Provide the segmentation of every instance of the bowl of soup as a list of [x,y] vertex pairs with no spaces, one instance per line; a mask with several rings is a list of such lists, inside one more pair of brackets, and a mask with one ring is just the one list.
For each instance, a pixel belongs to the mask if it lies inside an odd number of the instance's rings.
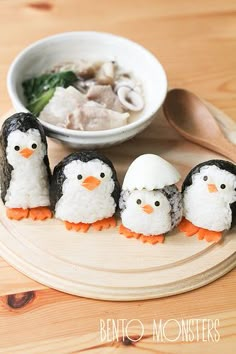
[[144,130],[154,119],[164,100],[167,92],[167,79],[165,71],[158,59],[146,49],[140,45],[128,39],[108,33],[79,31],[58,34],[37,41],[22,51],[15,59],[11,65],[8,73],[7,82],[8,91],[13,105],[16,111],[32,112],[41,122],[48,136],[71,147],[88,149],[108,146],[124,142]]

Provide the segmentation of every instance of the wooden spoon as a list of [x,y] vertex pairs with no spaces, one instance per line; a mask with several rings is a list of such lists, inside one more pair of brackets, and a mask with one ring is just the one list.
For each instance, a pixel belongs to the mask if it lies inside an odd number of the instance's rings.
[[215,119],[204,103],[195,95],[187,90],[179,89],[174,89],[169,91],[163,106],[164,113],[168,121],[182,136],[191,141],[225,156],[234,161],[236,161],[236,146],[227,139],[224,135]]

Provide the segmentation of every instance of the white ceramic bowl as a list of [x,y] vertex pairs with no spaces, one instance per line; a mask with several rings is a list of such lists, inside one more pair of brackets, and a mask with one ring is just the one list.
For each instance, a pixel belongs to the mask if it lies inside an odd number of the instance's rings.
[[69,32],[51,36],[36,42],[25,49],[16,57],[9,70],[7,80],[8,91],[14,107],[18,111],[27,111],[22,88],[22,83],[24,80],[41,74],[56,64],[68,61],[75,61],[80,58],[94,61],[101,60],[116,60],[120,66],[133,73],[142,84],[145,101],[145,107],[139,116],[137,120],[123,127],[113,129],[104,131],[76,131],[54,126],[54,125],[41,121],[46,131],[47,135],[60,141],[70,146],[78,148],[98,148],[120,143],[134,136],[145,128],[150,124],[165,98],[167,91],[167,80],[165,72],[161,64],[151,53],[141,46],[125,38],[106,33],[94,32]]

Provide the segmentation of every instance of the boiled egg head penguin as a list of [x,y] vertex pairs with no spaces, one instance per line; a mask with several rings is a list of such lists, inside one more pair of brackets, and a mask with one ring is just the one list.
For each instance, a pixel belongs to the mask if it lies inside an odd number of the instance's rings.
[[198,165],[191,170],[184,182],[182,188],[184,208],[184,216],[185,218],[180,225],[180,230],[184,232],[188,237],[197,234],[199,239],[204,239],[210,242],[212,241],[216,242],[220,240],[224,230],[228,230],[234,226],[236,222],[236,165],[228,161],[220,160],[211,160]]
[[146,154],[138,157],[130,166],[125,176],[122,188],[120,204],[122,224],[119,231],[126,236],[138,238],[145,242],[153,244],[164,241],[164,234],[168,232],[176,226],[180,221],[182,217],[182,207],[181,196],[175,184],[179,181],[180,176],[177,170],[168,162],[156,155],[152,154]]
[[1,165],[0,171],[1,177],[1,196],[3,201],[8,209],[6,214],[12,219],[21,219],[29,216],[36,220],[42,220],[52,216],[52,214],[49,209],[49,184],[51,175],[47,153],[47,143],[45,134],[43,128],[38,120],[31,113],[16,113],[5,121],[2,127],[0,141]]
[[97,230],[117,225],[114,216],[116,210],[120,192],[120,188],[115,169],[111,162],[104,156],[93,151],[85,151],[83,152],[71,154],[55,167],[53,175],[50,195],[53,208],[54,208],[56,217],[64,221],[67,229],[78,231],[87,231],[91,224]]

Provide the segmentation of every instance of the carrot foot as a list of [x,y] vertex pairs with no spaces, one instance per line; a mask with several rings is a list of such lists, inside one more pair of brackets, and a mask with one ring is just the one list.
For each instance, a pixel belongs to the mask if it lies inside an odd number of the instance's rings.
[[36,207],[38,208],[34,208],[30,209],[29,213],[29,217],[34,220],[41,220],[41,221],[52,218],[52,211],[47,207]]
[[12,220],[16,220],[18,221],[25,218],[28,218],[29,214],[29,210],[28,209],[14,208],[10,208],[12,209],[7,209],[6,213],[8,218]]
[[200,228],[198,232],[197,231],[198,238],[199,240],[203,240],[205,237],[205,231],[207,230]]
[[201,240],[205,239],[208,242],[217,242],[221,240],[222,236],[222,232],[217,232],[201,228],[198,232],[198,239]]
[[149,236],[141,235],[140,240],[144,243],[149,243],[153,245],[157,243],[163,243],[164,241],[164,236],[162,235],[157,235]]
[[187,219],[183,218],[181,222],[178,226],[179,230],[184,233],[185,233],[185,235],[189,237],[195,235],[199,231],[199,227],[198,227],[194,225],[189,221]]
[[136,233],[127,228],[122,224],[121,224],[119,228],[119,233],[123,235],[127,238],[134,238],[139,239],[141,235],[142,234]]
[[111,218],[106,218],[102,220],[97,221],[92,224],[95,230],[100,231],[104,229],[107,229],[111,227],[116,227],[116,221],[115,217],[109,217]]
[[144,243],[149,243],[155,245],[153,244],[159,243],[163,243],[164,241],[164,237],[165,236],[161,235],[145,236],[145,235],[132,231],[124,226],[122,223],[119,228],[119,232],[127,238],[134,238],[139,239]]
[[65,220],[65,225],[66,229],[70,231],[72,230],[78,232],[80,231],[86,233],[90,227],[90,224],[80,223],[73,223],[66,221]]

